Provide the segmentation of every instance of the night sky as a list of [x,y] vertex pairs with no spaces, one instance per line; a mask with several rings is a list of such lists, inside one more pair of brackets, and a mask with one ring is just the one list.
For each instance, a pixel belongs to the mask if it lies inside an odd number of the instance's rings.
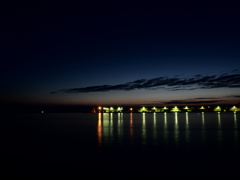
[[24,1],[5,1],[0,3],[0,16],[1,24],[0,33],[1,85],[0,92],[2,108],[27,105],[41,105],[42,107],[52,105],[170,105],[185,105],[238,104],[240,100],[240,25],[239,21],[240,13],[240,1],[220,1],[216,0],[200,1],[168,1],[164,2],[148,1],[87,1],[82,0],[77,3],[46,0]]

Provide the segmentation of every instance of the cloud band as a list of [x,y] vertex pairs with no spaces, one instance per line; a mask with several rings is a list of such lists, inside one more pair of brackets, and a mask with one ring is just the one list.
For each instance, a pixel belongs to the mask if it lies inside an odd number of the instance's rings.
[[161,77],[150,79],[140,79],[135,81],[129,82],[123,84],[111,85],[106,85],[92,86],[77,88],[62,89],[50,93],[56,93],[60,92],[65,93],[82,93],[99,92],[103,92],[119,90],[126,91],[141,89],[149,89],[153,90],[158,89],[164,89],[173,91],[182,90],[206,89],[221,88],[240,88],[240,70],[234,70],[227,73],[222,73],[211,75],[194,75],[190,77],[179,76],[169,77]]

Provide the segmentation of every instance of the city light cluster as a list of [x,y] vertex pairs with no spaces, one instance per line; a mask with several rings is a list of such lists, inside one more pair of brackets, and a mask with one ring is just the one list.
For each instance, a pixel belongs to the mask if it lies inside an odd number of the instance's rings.
[[[194,107],[183,106],[177,107],[179,106],[165,107],[167,106],[161,107],[149,107],[144,106],[140,107],[112,107],[98,106],[98,112],[108,113],[112,113],[117,112],[117,113],[124,112],[137,112],[141,113],[156,112],[195,112],[228,112],[230,111],[235,112],[240,111],[240,107],[234,106],[202,106],[198,107],[194,106]],[[95,110],[94,112],[96,112]]]

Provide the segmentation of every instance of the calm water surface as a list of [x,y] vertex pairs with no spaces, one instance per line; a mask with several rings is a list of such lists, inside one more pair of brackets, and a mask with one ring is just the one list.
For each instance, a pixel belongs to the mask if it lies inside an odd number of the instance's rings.
[[153,178],[154,177],[173,176],[182,179],[197,177],[209,178],[226,176],[227,177],[234,176],[239,167],[240,153],[239,131],[240,127],[239,113],[219,113],[216,112],[212,113],[122,113],[82,114],[78,113],[68,114],[61,113],[55,114],[1,114],[1,142],[2,146],[1,163],[4,167],[1,174],[5,177],[17,178],[22,177],[30,179],[40,179],[48,177],[63,177],[67,178],[78,177],[94,177],[95,175],[111,179],[141,177]]

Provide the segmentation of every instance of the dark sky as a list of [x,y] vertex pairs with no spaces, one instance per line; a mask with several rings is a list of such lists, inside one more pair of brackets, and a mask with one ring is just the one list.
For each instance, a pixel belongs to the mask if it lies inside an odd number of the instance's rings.
[[77,2],[64,1],[22,1],[4,1],[0,3],[1,36],[0,40],[1,72],[1,87],[0,91],[3,104],[40,104],[45,105],[49,104],[78,105],[126,105],[130,104],[145,105],[155,104],[160,105],[192,104],[197,103],[201,104],[240,103],[240,25],[239,21],[240,13],[240,1],[220,1],[216,0],[200,1],[168,1],[164,2],[150,1],[83,1]]

